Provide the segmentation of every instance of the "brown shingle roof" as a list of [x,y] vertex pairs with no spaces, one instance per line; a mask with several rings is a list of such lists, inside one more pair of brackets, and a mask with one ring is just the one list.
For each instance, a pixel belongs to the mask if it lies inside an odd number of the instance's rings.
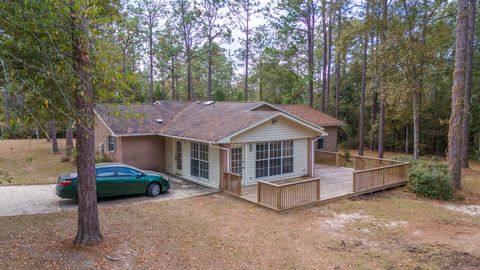
[[[216,142],[257,123],[283,113],[277,110],[251,110],[266,103],[260,102],[253,103],[227,102],[217,102],[208,106],[202,103],[169,101],[160,101],[153,104],[131,105],[97,105],[95,111],[116,136],[148,134],[159,134],[193,139],[204,141]],[[275,105],[279,108],[304,120],[319,126],[336,126],[344,124],[340,121],[303,105]],[[156,119],[162,119],[161,124]]]
[[328,126],[341,126],[345,123],[337,119],[324,113],[318,111],[306,105],[301,104],[283,105],[273,105],[294,115],[314,124],[325,127]]
[[[95,111],[99,116],[105,122],[115,135],[155,134],[159,126],[163,126],[171,120],[178,113],[191,103],[185,102],[172,102],[174,101],[160,104],[138,104],[126,105],[96,104]],[[157,119],[162,119],[163,123],[157,123]]]

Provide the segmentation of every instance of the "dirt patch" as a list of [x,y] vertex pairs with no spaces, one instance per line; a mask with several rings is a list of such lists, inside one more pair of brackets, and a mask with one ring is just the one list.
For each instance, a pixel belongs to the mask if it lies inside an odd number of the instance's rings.
[[445,204],[444,207],[449,210],[458,212],[472,216],[476,216],[480,217],[480,205],[461,205]]

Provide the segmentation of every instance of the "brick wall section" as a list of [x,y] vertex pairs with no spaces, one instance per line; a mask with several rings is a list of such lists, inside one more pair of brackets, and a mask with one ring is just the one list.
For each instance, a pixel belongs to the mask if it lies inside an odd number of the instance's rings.
[[134,136],[122,137],[120,138],[121,144],[117,149],[121,149],[121,162],[141,169],[157,171],[165,171],[165,158],[164,137],[162,136],[154,135],[152,136]]
[[95,144],[96,152],[99,153],[100,151],[99,145],[103,143],[105,151],[104,153],[112,157],[113,161],[123,163],[140,168],[141,169],[159,171],[164,171],[165,167],[165,161],[164,136],[139,136],[117,137],[116,142],[116,151],[112,153],[108,151],[108,137],[112,134],[98,116],[95,117]]
[[324,127],[326,132],[328,133],[328,136],[325,136],[324,139],[324,149],[322,150],[336,152],[338,149],[337,141],[338,133],[338,127],[334,126],[329,126],[331,127]]

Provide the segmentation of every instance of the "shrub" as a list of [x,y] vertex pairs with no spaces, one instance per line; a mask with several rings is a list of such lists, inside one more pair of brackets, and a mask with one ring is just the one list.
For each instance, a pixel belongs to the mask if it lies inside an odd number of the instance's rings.
[[95,161],[97,163],[111,162],[113,161],[111,157],[105,154],[98,154],[97,156],[96,154]]
[[438,160],[433,159],[431,160],[420,160],[412,162],[412,166],[409,171],[408,176],[408,187],[419,196],[428,198],[446,200],[451,200],[454,196],[454,190],[452,184],[452,179],[448,169],[448,166]]
[[349,161],[351,160],[352,156],[350,149],[346,148],[345,148],[343,152],[343,154],[346,160]]

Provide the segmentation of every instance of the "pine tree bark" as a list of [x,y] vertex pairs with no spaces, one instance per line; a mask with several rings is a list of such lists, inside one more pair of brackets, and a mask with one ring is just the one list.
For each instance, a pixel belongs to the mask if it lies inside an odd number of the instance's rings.
[[[368,39],[368,34],[365,32],[363,40],[363,48],[362,69],[362,73],[361,90],[360,97],[359,120],[359,138],[358,155],[362,156],[364,155],[365,129],[365,109],[366,87],[366,83],[367,61]],[[369,15],[369,4],[367,0],[366,7],[366,19]]]
[[314,5],[313,1],[309,1],[309,8],[308,17],[306,18],[307,24],[307,38],[308,48],[307,52],[308,56],[308,68],[309,76],[308,80],[309,84],[308,83],[309,90],[308,88],[309,94],[308,92],[309,102],[309,106],[313,108],[314,104],[314,74],[315,69],[314,64],[315,66],[314,57],[314,40],[315,24],[314,9]]
[[332,45],[332,9],[330,6],[329,10],[328,29],[327,31],[328,35],[328,43],[327,48],[328,46],[327,55],[327,70],[326,91],[326,110],[327,112],[329,108],[330,96],[330,89],[331,81],[330,83],[331,71],[331,65]]
[[52,152],[53,154],[57,154],[59,151],[57,136],[56,120],[51,120],[50,119],[49,124],[50,139],[52,146]]
[[454,188],[458,190],[461,189],[461,168],[462,132],[464,99],[465,89],[466,69],[468,34],[468,0],[458,0],[458,6],[455,49],[455,66],[453,78],[451,112],[448,136],[448,162],[449,170],[452,176],[453,184]]
[[248,102],[248,89],[249,69],[250,48],[250,12],[249,1],[247,1],[247,5],[246,12],[247,12],[246,17],[246,26],[245,33],[246,37],[245,42],[245,67],[244,96],[244,100]]
[[463,113],[462,134],[462,168],[469,168],[470,125],[471,123],[471,104],[473,84],[473,48],[475,36],[475,28],[476,6],[476,0],[470,0],[469,3],[468,25],[467,56],[466,62],[467,68],[466,72],[465,99],[464,109]]
[[[381,75],[380,82],[381,86],[380,87],[380,111],[379,124],[378,157],[383,159],[384,155],[385,128],[386,96],[386,91],[383,80],[385,76]],[[382,43],[386,41],[386,36],[388,29],[388,0],[384,0],[383,5],[383,20],[382,18],[383,24],[383,28],[381,31],[381,39]],[[382,70],[386,69],[382,67]],[[384,66],[384,64],[381,65]]]
[[174,100],[175,100],[175,59],[172,55],[171,60],[171,65],[170,69],[171,75],[171,99]]
[[149,23],[148,27],[149,31],[148,35],[149,35],[149,62],[149,99],[152,104],[154,102],[154,98],[153,94],[154,90],[153,81],[153,23],[153,19],[151,16],[149,19]]
[[[340,71],[341,71],[340,66],[341,52],[337,46],[336,48],[335,73],[336,77],[335,82],[335,115],[338,119],[339,117],[340,96],[340,86],[341,82],[340,80],[341,76]],[[338,13],[337,21],[338,27],[338,37],[342,36],[341,35],[342,25],[342,17],[341,8],[339,8]]]
[[77,172],[78,186],[77,190],[78,204],[78,222],[77,235],[74,242],[81,245],[94,243],[102,240],[102,235],[100,229],[98,215],[95,172],[94,119],[94,113],[93,109],[94,103],[91,76],[91,63],[89,55],[89,45],[87,41],[88,33],[88,20],[85,14],[87,7],[71,0],[72,37],[73,55],[73,68],[75,75],[75,85],[74,89],[75,93],[77,140]]
[[327,30],[326,9],[326,5],[327,5],[325,0],[323,0],[322,3],[322,24],[323,46],[323,54],[322,59],[323,57],[322,70],[322,86],[321,103],[321,107],[320,105],[321,112],[326,112],[326,108],[327,96],[326,97],[327,80],[326,78],[327,74],[326,70],[327,70],[328,43]]
[[[207,98],[208,100],[212,100],[212,74],[213,70],[212,68],[213,64],[212,57],[212,45],[213,41],[209,39],[208,44],[208,57],[207,61],[208,67],[208,77]],[[211,33],[210,34],[211,36]]]

